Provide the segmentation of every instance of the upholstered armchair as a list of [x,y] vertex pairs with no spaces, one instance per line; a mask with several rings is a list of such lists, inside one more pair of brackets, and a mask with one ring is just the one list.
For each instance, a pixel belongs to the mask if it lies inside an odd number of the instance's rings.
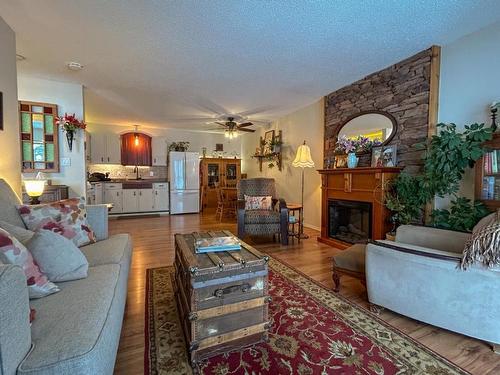
[[[251,179],[243,179],[238,182],[238,207],[237,211],[238,229],[238,237],[242,238],[246,235],[278,235],[281,240],[281,244],[288,245],[288,211],[285,200],[278,198],[274,179],[270,178],[255,178]],[[271,196],[273,203],[273,210],[245,210],[245,195],[250,196]]]

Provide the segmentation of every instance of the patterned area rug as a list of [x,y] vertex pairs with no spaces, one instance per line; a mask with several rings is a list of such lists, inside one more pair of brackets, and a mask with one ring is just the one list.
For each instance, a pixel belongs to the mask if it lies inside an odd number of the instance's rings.
[[[299,272],[272,258],[269,275],[271,302],[269,312],[272,323],[269,342],[253,346],[241,351],[216,356],[203,362],[199,370],[202,374],[219,375],[242,374],[296,374],[300,375],[327,374],[418,374],[441,375],[468,373],[382,321],[372,314],[331,291]],[[147,270],[145,374],[192,374],[186,354],[186,348],[176,308],[170,277],[174,267],[167,267]]]

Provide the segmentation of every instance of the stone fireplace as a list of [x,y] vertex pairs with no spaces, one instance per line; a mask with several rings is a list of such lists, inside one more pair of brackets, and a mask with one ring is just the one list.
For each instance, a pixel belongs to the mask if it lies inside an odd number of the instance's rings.
[[334,199],[328,199],[328,234],[329,238],[337,239],[344,242],[353,244],[358,243],[366,243],[371,237],[372,204],[368,202],[351,201]]

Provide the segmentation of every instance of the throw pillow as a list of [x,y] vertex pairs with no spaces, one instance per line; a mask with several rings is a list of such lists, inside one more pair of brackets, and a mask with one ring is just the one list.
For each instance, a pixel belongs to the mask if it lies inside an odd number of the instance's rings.
[[19,241],[24,244],[32,238],[34,234],[34,232],[26,229],[25,228],[14,225],[11,224],[4,221],[0,221],[0,227],[16,238]]
[[59,291],[59,287],[48,280],[46,276],[42,274],[38,266],[34,261],[32,256],[25,246],[3,229],[0,229],[0,257],[5,264],[13,264],[21,266],[26,276],[30,298],[40,298]]
[[244,195],[245,203],[245,210],[271,210],[272,208],[272,196],[252,196]]
[[60,234],[73,241],[74,244],[79,247],[96,242],[94,233],[91,229],[87,221],[87,215],[85,205],[85,199],[82,197],[63,200],[56,202],[47,204],[30,206],[28,205],[22,205],[18,207],[22,219],[29,230],[36,231],[40,229],[50,230]]
[[70,240],[56,233],[46,230],[41,230],[36,232],[30,241],[25,244],[32,255],[42,272],[53,282],[60,282],[86,278],[89,264],[86,258],[77,246]]
[[481,263],[489,267],[500,265],[500,210],[499,208],[493,216],[493,220],[489,224],[476,228],[470,239],[466,242],[461,263],[461,268],[465,269],[476,262]]

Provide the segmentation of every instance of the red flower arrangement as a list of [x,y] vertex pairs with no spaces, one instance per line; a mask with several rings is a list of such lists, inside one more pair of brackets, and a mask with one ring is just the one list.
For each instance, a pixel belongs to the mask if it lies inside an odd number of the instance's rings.
[[78,120],[75,115],[76,114],[70,115],[69,116],[66,112],[63,117],[56,117],[56,123],[57,125],[62,126],[63,130],[69,132],[74,132],[79,129],[84,129],[86,128],[86,124],[82,121]]

